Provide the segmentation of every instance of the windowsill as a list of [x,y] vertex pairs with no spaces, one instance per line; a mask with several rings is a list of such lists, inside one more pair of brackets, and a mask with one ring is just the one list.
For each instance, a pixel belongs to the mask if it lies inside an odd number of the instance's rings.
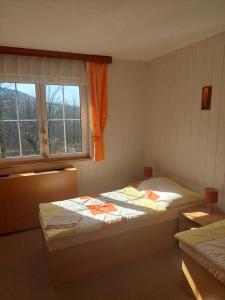
[[66,158],[67,157],[47,158],[42,158],[34,160],[25,160],[17,161],[19,160],[7,162],[1,162],[0,165],[0,171],[4,169],[5,170],[18,168],[23,167],[38,167],[57,164],[66,163],[71,163],[81,161],[86,161],[91,160],[91,157],[89,155],[85,155],[85,156],[74,157],[70,157]]

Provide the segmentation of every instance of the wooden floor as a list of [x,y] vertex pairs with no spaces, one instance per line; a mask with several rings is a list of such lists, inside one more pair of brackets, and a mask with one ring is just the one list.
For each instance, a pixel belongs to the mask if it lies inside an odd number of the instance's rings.
[[180,279],[180,257],[178,249],[167,251],[150,256],[144,259],[121,266],[107,272],[98,274],[89,278],[70,284],[64,286],[54,291],[51,285],[44,254],[40,230],[30,230],[19,233],[0,237],[0,299],[5,300],[94,300],[165,300],[188,300],[192,299],[181,286]]

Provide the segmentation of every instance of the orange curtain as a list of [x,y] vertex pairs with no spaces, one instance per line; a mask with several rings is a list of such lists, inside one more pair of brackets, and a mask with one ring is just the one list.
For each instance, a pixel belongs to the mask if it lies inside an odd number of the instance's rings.
[[107,64],[90,62],[87,64],[88,76],[89,80],[90,98],[90,114],[92,134],[93,144],[93,158],[96,162],[104,159],[104,155],[103,134],[106,123],[107,117]]

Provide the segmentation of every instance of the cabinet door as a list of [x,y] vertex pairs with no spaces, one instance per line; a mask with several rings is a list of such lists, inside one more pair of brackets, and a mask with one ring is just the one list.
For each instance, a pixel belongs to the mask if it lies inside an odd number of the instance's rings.
[[77,169],[65,169],[65,170],[26,174],[20,174],[16,176],[11,176],[0,179],[0,234],[22,230],[37,227],[39,226],[39,203],[42,203],[60,200],[73,198],[77,196]]
[[200,225],[198,223],[191,220],[182,215],[180,215],[179,222],[179,231],[183,231],[193,229],[200,227]]

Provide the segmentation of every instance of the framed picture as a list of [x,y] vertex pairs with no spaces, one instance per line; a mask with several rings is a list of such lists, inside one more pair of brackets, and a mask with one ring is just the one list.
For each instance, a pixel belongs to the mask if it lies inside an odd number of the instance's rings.
[[212,86],[206,86],[202,88],[202,96],[201,109],[204,110],[209,110],[211,107],[211,100],[212,90]]

